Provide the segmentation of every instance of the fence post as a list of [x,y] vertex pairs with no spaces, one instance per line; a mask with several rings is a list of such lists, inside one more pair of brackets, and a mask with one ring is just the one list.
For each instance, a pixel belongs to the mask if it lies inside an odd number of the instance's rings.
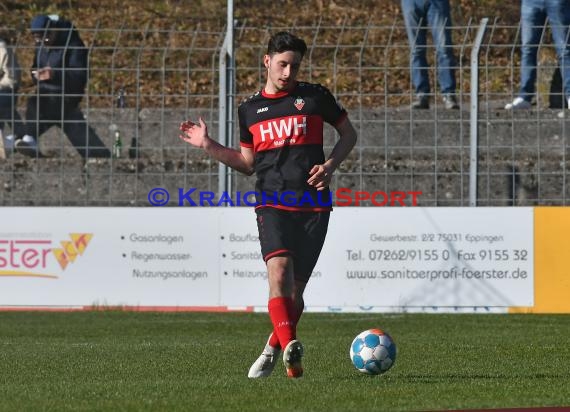
[[488,18],[483,18],[480,22],[471,54],[471,74],[470,109],[470,169],[469,192],[469,206],[477,206],[477,192],[478,178],[477,174],[478,168],[478,114],[479,98],[478,94],[479,88],[479,64],[478,57],[481,44],[486,28],[488,22]]
[[[233,14],[233,0],[227,0],[227,16],[226,33],[220,54],[219,71],[219,126],[218,140],[220,144],[229,147],[233,147],[234,143],[233,135],[234,115],[234,106],[233,101],[235,94],[234,88],[235,80],[235,68],[233,44],[234,43],[233,36],[234,27]],[[218,187],[218,196],[221,197],[224,191],[231,195],[231,171],[229,167],[220,162],[218,169],[219,170]]]

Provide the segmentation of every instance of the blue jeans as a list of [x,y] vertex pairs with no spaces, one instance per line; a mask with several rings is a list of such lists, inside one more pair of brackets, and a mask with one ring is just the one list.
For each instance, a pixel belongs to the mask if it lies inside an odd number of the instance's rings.
[[547,17],[550,25],[562,76],[565,96],[570,98],[570,49],[568,39],[570,20],[570,2],[566,0],[522,0],[521,11],[521,36],[522,40],[521,55],[521,84],[519,96],[530,102],[536,90],[537,66],[537,56],[538,48]]
[[456,85],[454,70],[456,66],[450,29],[451,23],[449,0],[401,0],[401,4],[408,38],[411,48],[411,78],[417,94],[430,94],[430,88],[428,70],[426,39],[427,27],[430,26],[437,57],[437,69],[439,85],[442,93],[455,93]]

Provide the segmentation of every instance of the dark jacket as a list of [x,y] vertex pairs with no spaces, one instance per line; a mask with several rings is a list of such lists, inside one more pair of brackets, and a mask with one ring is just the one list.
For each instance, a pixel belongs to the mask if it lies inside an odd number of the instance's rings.
[[85,91],[88,75],[88,51],[80,37],[77,30],[70,21],[60,19],[60,20],[51,23],[50,28],[58,32],[53,44],[48,47],[41,43],[36,47],[34,61],[32,66],[32,70],[48,66],[52,68],[52,79],[45,81],[39,81],[32,75],[33,82],[38,84],[40,94],[50,94],[83,95]]

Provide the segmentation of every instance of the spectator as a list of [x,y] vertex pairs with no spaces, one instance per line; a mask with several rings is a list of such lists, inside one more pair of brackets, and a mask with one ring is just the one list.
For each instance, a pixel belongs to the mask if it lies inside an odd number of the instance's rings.
[[[15,124],[21,123],[21,119],[16,109],[18,96],[17,93],[21,75],[20,67],[15,54],[9,46],[7,41],[0,38],[0,132],[4,130],[4,126],[10,125],[13,134],[14,132]],[[14,142],[14,134],[4,137],[5,149],[12,149]]]
[[400,0],[406,27],[408,39],[411,46],[411,71],[412,81],[415,89],[416,97],[412,104],[413,109],[429,109],[430,84],[428,71],[429,67],[426,56],[426,43],[427,25],[431,28],[433,41],[436,49],[439,86],[443,95],[443,102],[446,109],[459,109],[456,97],[456,83],[454,71],[455,61],[452,46],[450,7],[448,0]]
[[570,0],[521,0],[521,39],[522,43],[521,52],[521,82],[519,94],[514,100],[506,105],[505,109],[510,110],[529,109],[535,92],[537,75],[537,56],[539,43],[548,18],[559,61],[563,82],[563,92],[570,107],[570,49],[568,35],[570,20]]
[[31,70],[32,80],[36,86],[36,93],[28,98],[22,137],[16,140],[15,146],[17,151],[29,155],[39,155],[37,138],[53,125],[62,127],[69,140],[83,157],[90,155],[107,157],[111,154],[101,141],[87,126],[79,106],[85,91],[88,75],[88,51],[73,24],[55,15],[38,15],[31,21],[31,30],[36,46],[33,64]]

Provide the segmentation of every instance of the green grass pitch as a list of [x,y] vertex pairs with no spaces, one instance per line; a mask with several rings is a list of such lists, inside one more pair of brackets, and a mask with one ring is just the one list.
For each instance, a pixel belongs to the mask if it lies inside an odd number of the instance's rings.
[[[570,406],[570,315],[481,315],[373,314],[305,314],[298,327],[298,336],[305,346],[305,376],[298,380],[286,379],[281,361],[270,379],[247,379],[248,368],[261,351],[270,328],[267,313],[143,313],[112,311],[61,313],[29,312],[0,312],[0,411],[7,411],[276,411],[317,411],[428,410],[547,406]],[[366,376],[355,370],[348,358],[349,345],[357,332],[378,326],[392,335],[398,347],[398,357],[394,367],[383,376]]]

